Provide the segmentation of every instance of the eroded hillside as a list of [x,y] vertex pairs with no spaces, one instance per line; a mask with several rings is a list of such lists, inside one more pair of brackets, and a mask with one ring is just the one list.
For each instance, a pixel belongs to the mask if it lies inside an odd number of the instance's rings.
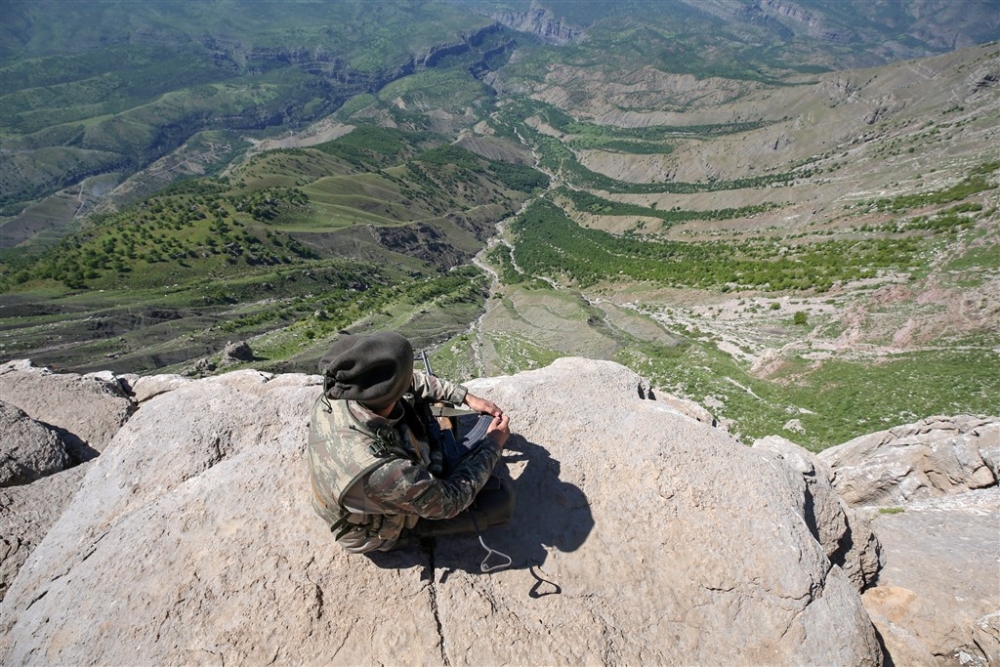
[[727,101],[713,98],[706,118],[701,107],[679,113],[692,91],[666,75],[614,77],[581,71],[578,78],[558,69],[534,85],[531,102],[502,117],[535,147],[540,166],[554,177],[547,203],[537,202],[484,257],[497,268],[501,286],[479,328],[441,353],[454,356],[456,373],[494,373],[541,365],[564,353],[613,358],[649,375],[669,390],[705,403],[743,435],[759,436],[784,430],[816,447],[863,430],[959,407],[988,412],[994,401],[1000,344],[1000,269],[997,176],[1000,165],[1000,49],[994,46],[873,69],[804,78],[786,86],[748,85]]
[[[18,248],[3,255],[3,359],[23,357],[76,370],[208,373],[246,363],[269,370],[310,369],[337,332],[395,328],[431,352],[435,368],[459,378],[518,371],[570,354],[621,361],[679,395],[704,403],[734,432],[747,438],[788,431],[815,450],[871,430],[937,413],[991,413],[1000,390],[997,180],[1000,163],[1000,47],[994,44],[871,68],[828,71],[828,63],[883,62],[898,44],[865,60],[857,47],[880,33],[867,22],[849,41],[825,43],[810,32],[838,31],[842,16],[794,13],[795,3],[760,5],[761,14],[734,19],[729,2],[665,16],[651,4],[589,14],[578,7],[493,16],[507,27],[467,17],[451,42],[424,32],[386,51],[349,42],[351,58],[336,61],[327,35],[307,33],[327,45],[314,51],[245,51],[238,40],[212,42],[251,76],[255,57],[283,62],[271,78],[304,68],[351,88],[331,115],[322,104],[283,131],[205,129],[126,172],[90,177],[3,220],[3,236]],[[267,82],[197,89],[200,99],[262,94],[255,109],[263,113],[278,90]],[[79,228],[55,248],[38,256],[22,251],[55,241],[69,220]],[[769,36],[785,45],[762,51],[757,41]]]

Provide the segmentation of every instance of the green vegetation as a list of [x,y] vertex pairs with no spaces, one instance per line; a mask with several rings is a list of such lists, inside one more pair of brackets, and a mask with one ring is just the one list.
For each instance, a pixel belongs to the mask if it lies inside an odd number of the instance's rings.
[[399,163],[407,157],[412,157],[421,144],[428,145],[441,139],[427,133],[416,133],[385,129],[372,126],[359,126],[355,130],[344,136],[330,142],[316,146],[317,150],[339,157],[354,167],[361,170],[374,170]]
[[[874,206],[879,210],[898,212],[929,205],[941,205],[963,200],[973,194],[998,187],[988,180],[988,176],[1000,168],[1000,162],[983,163],[974,169],[961,181],[952,187],[939,191],[874,200]],[[971,210],[982,210],[957,207],[950,212],[956,213],[965,212]]]
[[[674,393],[711,405],[746,440],[779,432],[794,415],[806,430],[790,437],[815,449],[935,413],[994,412],[1000,374],[990,289],[998,268],[995,154],[968,148],[970,136],[989,128],[975,95],[915,123],[905,99],[857,142],[810,158],[808,128],[742,178],[632,184],[585,168],[580,151],[656,156],[787,121],[766,96],[772,88],[815,83],[783,76],[859,62],[865,43],[919,50],[920,40],[904,33],[913,18],[894,10],[878,25],[865,5],[809,7],[829,26],[850,25],[858,43],[815,42],[745,8],[737,30],[722,16],[674,3],[584,3],[553,0],[545,6],[587,29],[587,39],[553,47],[500,27],[460,2],[338,3],[336,11],[313,1],[230,3],[92,3],[37,0],[5,4],[1,31],[0,216],[6,250],[0,249],[3,358],[26,357],[72,370],[184,371],[231,340],[251,340],[258,369],[309,370],[337,331],[394,329],[433,349],[435,370],[454,377],[525,370],[570,353],[619,360]],[[911,313],[951,316],[934,294],[951,290],[962,297],[962,315],[945,334],[916,327],[912,337],[937,336],[918,351],[897,353]],[[658,219],[664,228],[686,222],[738,221],[641,235],[642,219],[621,235],[580,228],[561,207],[599,216]],[[612,201],[615,194],[702,193],[807,185],[784,198],[773,191],[690,198],[697,211]],[[906,184],[882,182],[889,164],[908,182],[918,167],[939,178],[974,159],[985,160],[951,188],[905,195]],[[539,198],[507,228],[508,238],[484,255],[501,279],[489,295],[487,277],[468,264],[496,227],[532,197]],[[844,117],[833,90],[803,96],[789,108],[840,124]],[[829,339],[859,333],[865,345],[893,347],[875,362],[861,356],[837,358]],[[845,192],[888,192],[889,196],[831,208],[822,188],[835,169]],[[673,319],[619,296],[631,290],[648,299],[704,304]],[[347,131],[324,119],[355,126],[339,139],[308,147],[260,151],[260,139],[304,147],[311,133]],[[618,127],[584,119],[621,117],[631,124],[668,114],[701,124]],[[716,303],[743,289],[754,321],[746,325]],[[747,359],[764,348],[783,350],[763,379],[749,372]],[[545,172],[518,164],[532,157],[566,186],[552,192]],[[878,177],[859,185],[849,167],[855,158]],[[483,329],[470,328],[486,302],[493,306]],[[904,302],[926,286],[932,303]],[[514,91],[530,91],[565,106],[565,110]],[[786,205],[790,215],[751,218]],[[702,118],[739,118],[736,123],[704,124]],[[878,317],[885,330],[865,330]],[[942,164],[928,163],[940,147]],[[862,92],[876,100],[877,84]]]
[[[513,43],[509,31],[492,29],[488,18],[433,2],[391,3],[368,7],[358,3],[345,3],[334,15],[318,3],[292,0],[292,6],[238,2],[222,11],[207,7],[154,0],[126,8],[118,3],[65,3],[42,0],[5,5],[0,67],[2,79],[0,133],[6,150],[4,169],[0,170],[0,215],[16,215],[30,203],[91,176],[113,172],[132,175],[202,131],[228,129],[260,137],[278,128],[295,130],[329,115],[353,96],[369,97],[397,81],[395,90],[386,91],[423,109],[449,99],[458,113],[492,95],[472,74],[502,65]],[[206,168],[219,172],[234,155],[220,152]],[[428,54],[415,66],[413,53]]]
[[672,392],[702,402],[711,395],[724,404],[714,411],[718,416],[733,420],[745,442],[780,432],[793,414],[800,420],[806,432],[787,436],[815,452],[864,434],[915,421],[928,415],[961,413],[992,414],[996,411],[995,397],[1000,391],[1000,354],[977,350],[936,351],[901,354],[882,364],[827,359],[816,369],[812,361],[801,358],[785,365],[780,375],[765,381],[753,376],[711,342],[690,341],[675,347],[644,345],[620,350],[617,359]]
[[[746,132],[773,124],[767,121],[739,122],[724,124],[709,124],[678,126],[650,126],[630,128],[602,125],[584,121],[577,121],[568,114],[554,106],[532,100],[517,102],[520,113],[537,114],[548,124],[561,132],[574,136],[574,140],[587,142],[596,141],[625,141],[650,142],[665,141],[675,137],[701,138]],[[643,150],[629,152],[643,153]]]
[[781,244],[769,241],[747,241],[739,243],[654,241],[614,236],[606,232],[581,228],[566,217],[563,211],[548,200],[536,203],[518,219],[513,228],[519,237],[513,258],[522,269],[532,274],[549,276],[559,280],[568,279],[582,288],[604,281],[627,280],[650,281],[672,286],[724,289],[749,288],[767,291],[808,290],[826,291],[836,283],[873,276],[881,269],[908,269],[916,259],[920,245],[917,240],[907,238],[831,241],[787,247],[783,252]]
[[[6,297],[4,355],[26,355],[43,362],[54,340],[76,340],[72,352],[58,352],[63,363],[148,371],[180,364],[226,337],[255,336],[258,367],[294,367],[338,330],[358,322],[396,328],[420,340],[432,340],[463,327],[479,313],[485,294],[484,278],[475,268],[453,268],[480,248],[479,236],[513,211],[530,193],[547,186],[547,177],[530,168],[487,160],[448,143],[439,135],[364,127],[316,148],[279,150],[253,156],[226,178],[181,180],[119,213],[94,217],[51,250],[32,255],[14,251],[0,253],[0,286]],[[372,224],[368,231],[356,232],[358,224]]]
[[[560,175],[577,188],[602,190],[607,192],[633,194],[709,192],[790,184],[797,179],[808,179],[817,172],[805,163],[790,171],[725,181],[716,179],[694,183],[668,181],[656,183],[634,183],[617,180],[589,169],[581,164],[569,146],[558,139],[538,132],[523,122],[523,118],[532,114],[538,114],[564,128],[575,128],[584,131],[584,143],[594,147],[603,142],[610,142],[619,150],[625,150],[630,138],[657,137],[664,139],[670,135],[684,134],[690,137],[707,137],[714,134],[745,131],[754,127],[756,123],[737,123],[729,125],[627,129],[574,122],[564,113],[553,107],[536,103],[519,101],[508,104],[490,120],[499,135],[511,137],[523,137],[531,143],[540,154],[540,166]],[[635,152],[669,152],[664,144],[664,151],[654,150],[641,141]]]
[[675,209],[665,211],[628,203],[611,201],[597,196],[585,191],[560,188],[556,193],[570,199],[576,209],[597,215],[618,216],[641,216],[658,218],[669,224],[695,220],[725,220],[752,216],[776,208],[775,204],[763,204],[738,208],[697,211]]

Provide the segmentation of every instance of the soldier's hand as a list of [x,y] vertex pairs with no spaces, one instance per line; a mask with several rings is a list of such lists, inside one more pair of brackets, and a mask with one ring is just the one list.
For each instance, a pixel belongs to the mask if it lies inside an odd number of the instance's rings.
[[471,394],[467,394],[464,401],[467,406],[471,409],[482,414],[486,414],[498,417],[503,414],[500,408],[490,401]]
[[491,439],[502,449],[506,442],[510,434],[509,425],[509,417],[505,415],[495,417],[487,429],[487,437]]

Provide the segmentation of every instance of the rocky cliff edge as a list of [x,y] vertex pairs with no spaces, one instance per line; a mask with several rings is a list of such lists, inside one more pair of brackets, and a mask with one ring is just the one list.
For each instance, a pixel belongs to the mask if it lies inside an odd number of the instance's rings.
[[[860,594],[877,576],[881,558],[877,538],[836,493],[828,465],[787,440],[764,441],[752,448],[652,397],[640,377],[616,363],[562,358],[545,369],[467,383],[510,413],[514,433],[504,454],[519,500],[511,524],[486,532],[486,544],[512,556],[512,568],[486,574],[479,570],[485,553],[475,537],[439,539],[435,546],[367,557],[344,554],[312,510],[304,450],[309,412],[320,390],[319,376],[238,371],[211,378],[76,376],[78,381],[109,385],[94,401],[117,401],[116,385],[131,401],[123,414],[116,403],[93,413],[109,424],[127,414],[105,443],[106,424],[88,424],[102,453],[85,464],[22,486],[0,489],[3,533],[35,523],[45,528],[39,544],[5,538],[8,562],[33,547],[0,603],[0,663],[7,664],[375,664],[881,664],[886,656]],[[40,373],[24,361],[0,367],[0,386],[15,373]],[[0,398],[35,418],[23,399],[3,392]],[[60,428],[59,406],[48,405],[46,424]]]

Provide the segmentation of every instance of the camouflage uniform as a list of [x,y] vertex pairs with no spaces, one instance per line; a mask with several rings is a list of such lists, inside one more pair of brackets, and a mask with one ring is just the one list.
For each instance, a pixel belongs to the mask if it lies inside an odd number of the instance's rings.
[[[446,478],[435,477],[429,470],[434,453],[432,443],[420,437],[407,425],[403,410],[412,410],[405,400],[400,400],[388,418],[380,417],[353,400],[329,400],[324,393],[315,404],[310,425],[309,462],[315,510],[331,527],[346,516],[347,525],[337,541],[347,550],[353,553],[392,549],[405,529],[412,529],[420,519],[450,519],[467,508],[488,480],[500,457],[500,450],[491,437],[463,458]],[[417,400],[443,401],[461,405],[468,391],[463,387],[415,370],[410,392]],[[378,441],[392,443],[391,451],[379,451]]]

